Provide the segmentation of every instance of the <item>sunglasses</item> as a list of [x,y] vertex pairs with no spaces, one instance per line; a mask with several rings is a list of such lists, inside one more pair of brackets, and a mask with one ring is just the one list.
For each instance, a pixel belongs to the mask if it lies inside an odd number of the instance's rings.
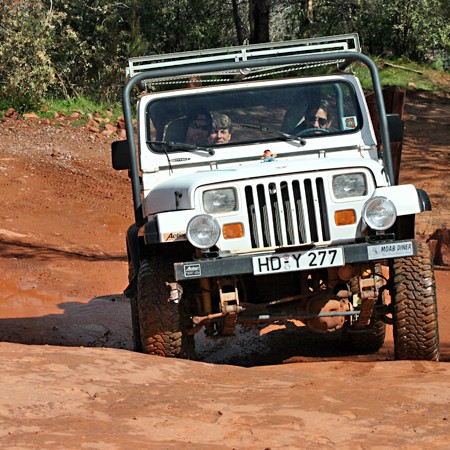
[[205,131],[209,131],[209,127],[210,128],[207,124],[202,124],[195,122],[193,122],[189,124],[189,127],[193,129],[201,129]]
[[316,116],[308,116],[307,119],[307,121],[311,123],[315,123],[317,121],[321,127],[325,126],[327,123],[328,122],[327,119],[318,117]]

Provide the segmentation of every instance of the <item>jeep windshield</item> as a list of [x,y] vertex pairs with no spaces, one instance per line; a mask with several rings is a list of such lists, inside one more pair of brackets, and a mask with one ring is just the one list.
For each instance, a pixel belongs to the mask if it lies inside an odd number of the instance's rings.
[[[278,140],[304,142],[304,140],[319,138],[325,136],[355,132],[361,129],[362,123],[361,115],[353,86],[347,80],[335,80],[305,83],[294,82],[282,83],[275,81],[199,88],[154,95],[155,99],[149,102],[146,110],[147,124],[147,141],[150,150],[159,153],[180,151],[180,144],[187,144],[186,148],[193,147],[245,145]],[[163,142],[168,145],[157,145]]]

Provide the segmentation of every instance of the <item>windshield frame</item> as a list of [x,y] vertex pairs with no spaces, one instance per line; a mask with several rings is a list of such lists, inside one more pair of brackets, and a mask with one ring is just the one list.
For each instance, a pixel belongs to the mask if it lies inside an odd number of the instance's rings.
[[[151,94],[145,109],[146,133],[147,148],[152,152],[159,153],[187,151],[175,146],[172,150],[168,145],[159,152],[157,146],[148,144],[153,141],[162,141],[183,144],[183,138],[169,139],[161,129],[162,124],[167,127],[173,120],[182,119],[186,122],[182,125],[186,128],[187,112],[190,107],[201,105],[203,110],[207,110],[205,104],[214,105],[215,111],[223,114],[231,112],[233,125],[232,140],[228,143],[223,143],[220,148],[251,145],[298,138],[296,134],[290,135],[289,130],[283,130],[281,115],[284,108],[284,114],[295,105],[293,98],[300,97],[301,92],[306,99],[303,103],[311,102],[314,97],[319,97],[325,94],[332,102],[334,126],[327,131],[319,134],[308,132],[304,139],[316,139],[321,137],[341,135],[360,131],[364,125],[363,115],[359,103],[355,86],[343,76],[309,77],[310,78],[248,82],[239,84],[210,86]],[[257,114],[256,110],[264,105],[268,108],[274,102],[272,117],[277,116],[277,121],[269,118],[268,110]],[[251,116],[250,128],[265,128],[256,132],[242,131]],[[234,98],[243,102],[235,108],[234,114],[230,106]],[[355,127],[344,127],[343,122],[345,118],[354,121]],[[218,146],[206,141],[195,145],[206,148]],[[267,99],[267,103],[261,102],[260,97]],[[350,113],[344,111],[345,107]]]

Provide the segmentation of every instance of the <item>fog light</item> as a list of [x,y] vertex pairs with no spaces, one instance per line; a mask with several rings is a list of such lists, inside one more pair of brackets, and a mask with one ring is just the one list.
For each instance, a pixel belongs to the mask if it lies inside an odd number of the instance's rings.
[[362,211],[362,216],[365,223],[371,228],[375,230],[385,230],[389,228],[394,224],[397,217],[395,205],[388,199],[384,197],[375,197],[368,200],[365,204]]
[[188,222],[186,233],[187,238],[192,245],[201,249],[208,249],[214,246],[217,242],[220,236],[220,225],[216,219],[209,215],[202,214],[194,217]]
[[244,228],[242,223],[229,223],[231,224],[227,224],[223,225],[222,232],[224,239],[231,239],[242,238],[244,235]]
[[347,210],[335,211],[335,222],[337,226],[348,225],[355,224],[356,222],[356,214],[355,210],[351,209]]

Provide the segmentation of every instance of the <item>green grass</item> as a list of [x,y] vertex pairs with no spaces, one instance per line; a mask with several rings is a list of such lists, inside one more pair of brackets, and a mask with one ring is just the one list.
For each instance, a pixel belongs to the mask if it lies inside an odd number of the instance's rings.
[[77,111],[80,115],[79,121],[74,121],[73,124],[81,123],[85,123],[88,114],[104,118],[109,116],[115,119],[123,114],[122,112],[120,103],[109,105],[111,104],[101,104],[95,103],[88,99],[84,98],[77,98],[72,100],[50,99],[45,100],[42,107],[36,113],[42,118],[54,118],[55,113],[69,116]]
[[[380,77],[382,86],[396,86],[403,87],[407,89],[413,89],[429,91],[443,91],[450,92],[450,74],[442,70],[439,66],[427,64],[421,65],[417,63],[402,59],[394,60],[386,60],[379,58],[373,58],[379,70]],[[352,69],[360,80],[362,85],[365,90],[372,90],[370,74],[366,67],[359,63],[353,65]]]
[[[34,112],[41,118],[46,118],[51,119],[55,118],[55,114],[62,115],[68,117],[75,113],[79,113],[80,117],[76,120],[71,120],[71,124],[75,126],[86,123],[89,114],[95,117],[99,117],[104,118],[109,117],[112,121],[123,115],[120,102],[114,104],[96,103],[86,98],[77,98],[69,100],[63,99],[48,98],[43,100],[40,106],[25,112]],[[16,108],[8,102],[4,101],[0,97],[0,117],[11,107],[20,111],[20,108]]]

